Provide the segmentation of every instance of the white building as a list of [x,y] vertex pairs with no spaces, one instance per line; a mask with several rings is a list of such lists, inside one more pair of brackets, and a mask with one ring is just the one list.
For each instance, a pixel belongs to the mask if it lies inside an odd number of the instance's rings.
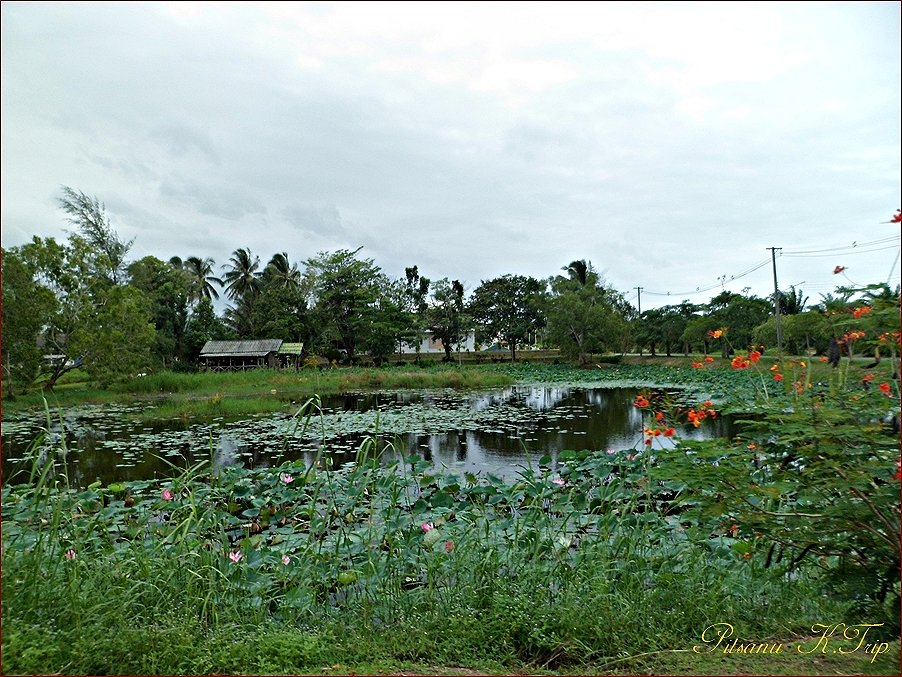
[[[420,353],[443,353],[445,352],[443,343],[441,339],[433,335],[433,333],[428,330],[424,332],[424,337],[420,344]],[[452,353],[457,352],[458,348],[462,352],[472,352],[476,350],[475,343],[475,330],[470,330],[459,345],[452,345]],[[406,354],[412,354],[417,352],[415,346],[402,341],[400,352]]]

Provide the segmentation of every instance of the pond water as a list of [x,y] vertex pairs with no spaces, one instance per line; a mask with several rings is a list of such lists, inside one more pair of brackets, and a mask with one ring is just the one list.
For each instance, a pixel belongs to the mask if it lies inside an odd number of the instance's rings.
[[[643,413],[632,405],[638,389],[555,386],[515,386],[482,392],[439,391],[354,394],[324,398],[309,418],[290,414],[264,414],[233,420],[198,421],[177,419],[148,424],[135,421],[137,413],[146,411],[152,404],[85,406],[70,408],[54,416],[43,444],[31,449],[31,441],[48,428],[46,418],[35,414],[21,414],[3,419],[3,479],[8,482],[24,481],[35,454],[45,453],[64,439],[69,477],[74,486],[170,476],[200,459],[212,459],[215,466],[239,463],[249,467],[274,466],[286,460],[314,461],[319,451],[336,466],[352,461],[366,437],[378,434],[378,448],[391,444],[383,459],[405,458],[416,453],[440,468],[512,476],[522,467],[548,454],[555,460],[559,451],[640,449],[643,445]],[[733,436],[733,423],[724,416],[696,428],[688,425],[677,430],[678,437],[698,439]],[[660,436],[655,442],[671,442]]]

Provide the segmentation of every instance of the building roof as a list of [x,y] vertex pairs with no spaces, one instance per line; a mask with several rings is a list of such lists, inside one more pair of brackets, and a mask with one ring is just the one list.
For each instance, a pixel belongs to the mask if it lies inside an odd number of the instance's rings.
[[260,340],[216,341],[207,341],[200,353],[200,357],[262,357],[279,350],[283,342],[279,339],[265,339]]
[[294,343],[284,342],[278,350],[279,354],[285,354],[298,355],[302,354],[303,350],[303,343]]

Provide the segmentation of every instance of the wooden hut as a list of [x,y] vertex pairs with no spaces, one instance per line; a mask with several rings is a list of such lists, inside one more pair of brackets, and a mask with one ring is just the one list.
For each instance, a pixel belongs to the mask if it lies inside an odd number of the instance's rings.
[[264,367],[276,367],[278,358],[278,353],[283,341],[279,339],[265,339],[263,340],[207,341],[200,353],[200,358],[202,362],[208,369],[221,371],[230,370],[240,370]]
[[303,353],[303,343],[283,342],[278,351],[279,365],[281,368],[298,369],[301,367],[301,357]]

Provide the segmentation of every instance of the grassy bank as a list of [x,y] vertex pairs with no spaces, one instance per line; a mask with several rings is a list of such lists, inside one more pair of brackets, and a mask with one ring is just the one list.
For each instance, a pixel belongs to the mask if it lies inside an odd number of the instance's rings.
[[133,379],[106,389],[96,388],[85,382],[71,384],[48,393],[33,391],[12,400],[4,400],[4,408],[13,411],[27,409],[42,409],[45,396],[55,409],[86,403],[96,404],[133,401],[147,399],[167,401],[163,410],[167,416],[237,415],[282,410],[315,394],[324,395],[384,389],[430,389],[453,388],[472,389],[497,387],[511,384],[514,378],[492,367],[464,367],[437,365],[424,368],[411,366],[375,368],[348,368],[320,370],[284,371],[262,369],[239,372],[214,372],[184,373],[164,371]]
[[[365,443],[355,466],[333,472],[296,464],[252,471],[231,467],[214,474],[200,464],[175,480],[135,482],[74,492],[51,480],[51,466],[29,487],[3,487],[3,670],[5,674],[280,674],[393,671],[409,666],[457,666],[471,672],[617,672],[671,667],[685,673],[723,672],[723,654],[690,654],[710,624],[730,622],[739,638],[800,643],[816,623],[884,621],[877,611],[868,615],[829,595],[817,566],[766,562],[765,551],[736,545],[754,542],[754,534],[734,533],[721,516],[680,521],[670,508],[664,486],[649,479],[662,471],[649,455],[564,453],[559,468],[525,468],[516,482],[489,477],[432,474],[431,465],[413,456],[397,467],[382,467],[371,458],[376,448]],[[846,642],[848,672],[885,674],[893,659],[889,645],[875,663]],[[811,673],[823,658],[766,663],[788,672]],[[742,671],[743,657],[727,657]]]

